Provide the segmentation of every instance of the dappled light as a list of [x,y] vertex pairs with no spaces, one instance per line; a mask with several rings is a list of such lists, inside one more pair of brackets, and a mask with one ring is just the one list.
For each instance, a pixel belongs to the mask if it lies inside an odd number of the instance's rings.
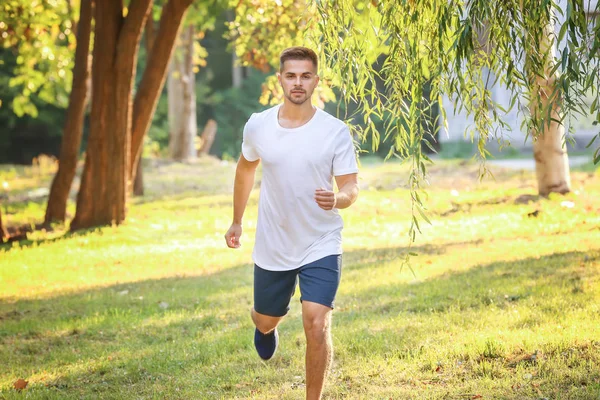
[[466,399],[599,400],[600,385],[600,2],[529,0],[316,0],[109,0],[5,0],[0,7],[0,399],[234,399],[263,400]]
[[[360,201],[351,209],[342,211],[346,222],[343,277],[334,314],[335,361],[326,393],[339,397],[362,398],[368,393],[377,397],[408,398],[416,393],[433,396],[444,393],[488,393],[509,398],[525,396],[535,387],[548,395],[591,392],[596,374],[588,367],[600,362],[595,330],[599,322],[600,217],[595,200],[600,194],[597,179],[587,177],[587,173],[574,173],[574,180],[582,179],[578,195],[517,202],[522,185],[533,181],[533,174],[498,170],[495,181],[474,179],[450,189],[443,184],[430,186],[428,202],[431,222],[412,246],[408,239],[407,189],[388,182],[384,188],[363,190]],[[227,194],[216,189],[195,195],[160,193],[132,208],[128,224],[91,231],[83,235],[63,236],[58,226],[51,241],[40,233],[29,243],[5,245],[2,250],[2,279],[0,357],[11,360],[0,390],[6,393],[20,376],[28,382],[25,391],[44,393],[87,390],[148,395],[159,392],[174,397],[269,397],[271,393],[294,397],[304,389],[301,362],[304,342],[298,296],[293,297],[287,323],[280,328],[284,345],[279,358],[265,366],[252,355],[248,311],[252,304],[252,270],[249,262],[254,230],[250,223],[242,238],[242,249],[232,252],[222,246],[222,232],[227,228],[230,209]],[[384,175],[375,172],[405,174],[402,166],[391,164],[365,166],[361,184],[369,188]],[[149,188],[162,179],[160,171],[147,170]],[[257,214],[254,194],[246,218],[253,221]],[[229,165],[218,165],[213,174],[232,174]],[[168,171],[186,177],[194,166]],[[454,171],[442,163],[439,171],[433,170],[443,182],[444,171]],[[404,265],[407,252],[416,254]],[[571,201],[575,206],[564,208],[563,201]],[[538,217],[527,215],[538,209]]]

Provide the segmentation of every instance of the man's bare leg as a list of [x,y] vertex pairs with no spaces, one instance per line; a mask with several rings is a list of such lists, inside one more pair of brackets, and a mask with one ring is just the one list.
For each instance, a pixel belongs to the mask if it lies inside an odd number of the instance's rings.
[[263,334],[267,334],[274,330],[283,318],[284,317],[274,317],[258,313],[253,308],[251,311],[251,316],[254,323],[257,329]]
[[324,383],[332,361],[333,351],[330,326],[331,326],[331,308],[313,302],[303,301],[302,305],[303,323],[307,341],[306,356],[306,400],[320,400],[322,394]]

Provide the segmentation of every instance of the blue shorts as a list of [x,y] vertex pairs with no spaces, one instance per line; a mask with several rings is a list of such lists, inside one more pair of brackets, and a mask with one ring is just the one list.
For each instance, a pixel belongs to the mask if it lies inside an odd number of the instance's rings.
[[334,301],[341,277],[341,255],[332,255],[323,258],[290,271],[272,271],[263,269],[255,264],[254,269],[254,310],[261,314],[280,318],[288,313],[290,301],[294,294],[296,286],[299,280],[301,296],[300,301],[308,301],[324,305],[333,309]]

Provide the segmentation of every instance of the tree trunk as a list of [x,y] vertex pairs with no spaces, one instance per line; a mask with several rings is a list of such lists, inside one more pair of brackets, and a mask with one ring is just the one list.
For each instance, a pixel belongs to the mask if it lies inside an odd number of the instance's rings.
[[195,140],[197,133],[196,110],[195,81],[195,75],[193,70],[194,38],[194,27],[191,25],[182,31],[180,38],[180,43],[171,61],[171,66],[168,81],[169,129],[169,153],[172,160],[183,161],[196,158]]
[[191,0],[169,0],[167,4],[163,7],[160,24],[155,40],[152,52],[149,56],[148,62],[135,97],[132,128],[131,149],[130,178],[134,181],[138,163],[142,151],[143,139],[147,132],[166,77],[167,70],[179,29]]
[[[570,171],[566,146],[564,143],[564,134],[565,130],[564,126],[553,121],[533,143],[533,146],[539,195],[543,196],[547,196],[551,193],[559,193],[563,194],[571,191]],[[554,103],[552,113],[554,118],[558,118],[560,111],[558,106]]]
[[243,80],[243,67],[238,60],[238,58],[234,48],[232,55],[232,86],[235,88],[239,88],[242,86]]
[[[146,53],[147,57],[151,54],[155,37],[155,25],[152,16],[151,12],[147,19],[145,29],[145,41]],[[142,165],[141,159],[137,164],[135,178],[133,182],[133,196],[143,196],[144,192],[143,170]]]
[[64,222],[67,202],[72,182],[76,172],[77,160],[81,141],[87,97],[87,81],[89,73],[88,60],[93,7],[92,0],[81,0],[81,7],[77,33],[77,41],[73,71],[73,82],[69,100],[59,160],[59,167],[51,186],[44,222],[45,226],[54,221]]
[[151,5],[150,0],[132,0],[129,5],[128,14],[124,19],[122,0],[98,2],[95,11],[95,42],[93,54],[92,82],[93,90],[90,133],[81,185],[77,200],[77,208],[75,217],[71,224],[71,230],[122,222],[126,214],[127,184],[129,176],[132,103],[132,93],[140,36]]
[[133,185],[133,195],[136,196],[143,196],[144,194],[144,188],[143,173],[142,162],[141,158],[139,163],[138,161],[138,165],[136,169],[135,179]]
[[[553,192],[562,194],[570,192],[570,173],[565,138],[565,127],[556,121],[563,121],[559,97],[552,98],[552,93],[560,93],[559,91],[555,92],[556,75],[550,75],[555,56],[555,49],[553,41],[554,31],[552,18],[544,28],[539,50],[540,54],[545,55],[544,66],[545,70],[543,74],[529,74],[534,83],[530,103],[530,111],[534,119],[544,119],[543,124],[535,124],[532,136],[539,196],[547,196]],[[547,121],[547,115],[551,116],[552,121]]]
[[201,147],[198,152],[198,155],[208,155],[214,141],[216,135],[217,129],[217,125],[216,120],[210,119],[206,124],[201,136],[202,142]]
[[0,243],[3,243],[6,236],[6,232],[3,226],[2,218],[1,203],[0,205]]

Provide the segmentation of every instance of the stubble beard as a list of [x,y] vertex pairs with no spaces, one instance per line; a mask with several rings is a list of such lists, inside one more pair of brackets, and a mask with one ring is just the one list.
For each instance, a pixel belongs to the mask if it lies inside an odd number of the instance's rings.
[[297,105],[301,105],[311,98],[312,93],[309,94],[308,92],[304,91],[303,97],[299,98],[295,98],[292,93],[291,90],[285,97],[292,103]]

